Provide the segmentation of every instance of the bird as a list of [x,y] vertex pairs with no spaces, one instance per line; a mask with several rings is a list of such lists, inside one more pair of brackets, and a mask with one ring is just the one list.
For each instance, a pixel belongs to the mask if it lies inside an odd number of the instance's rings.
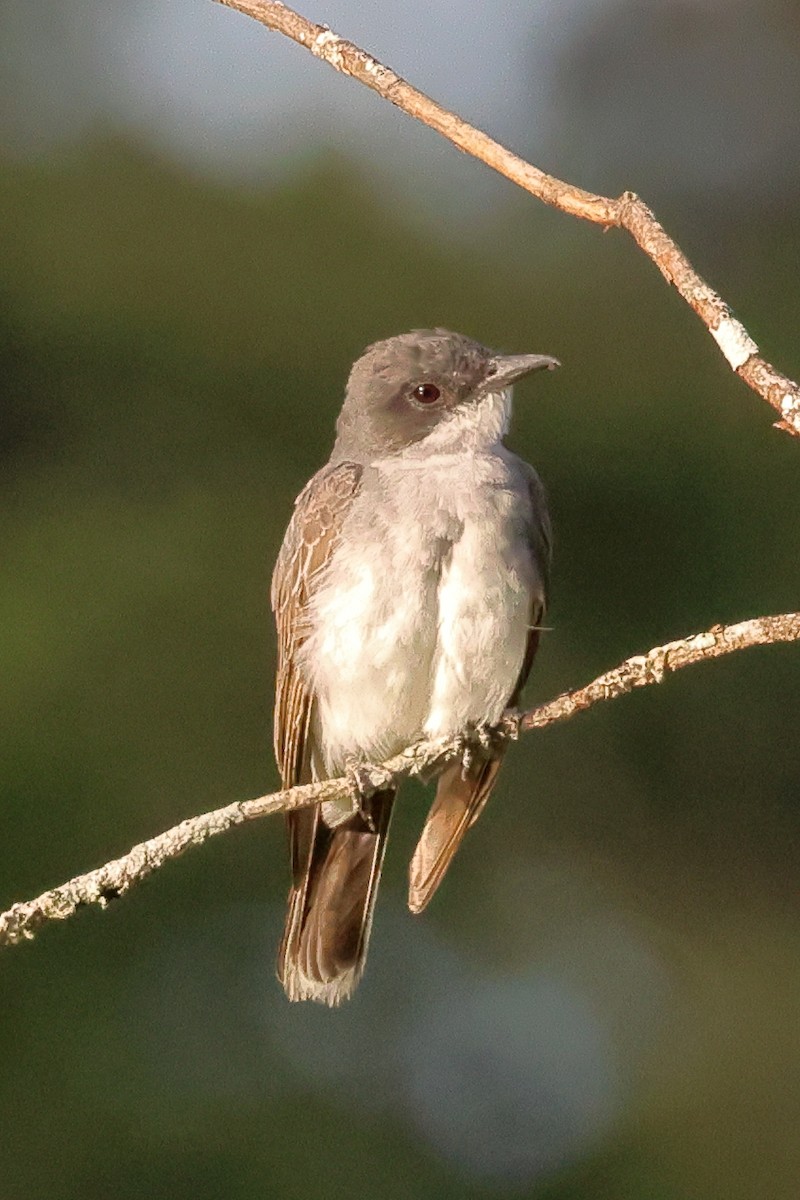
[[[376,341],[355,362],[349,375],[330,459],[299,494],[276,562],[270,591],[278,642],[274,731],[275,753],[284,789],[357,771],[360,764],[378,764],[423,738],[467,738],[469,750],[443,770],[409,869],[409,909],[420,914],[436,891],[467,830],[483,811],[500,767],[505,742],[483,736],[517,702],[535,656],[547,603],[551,553],[550,521],[543,485],[534,469],[504,445],[512,408],[512,385],[526,375],[561,365],[548,354],[499,354],[464,335],[434,327]],[[387,787],[287,813],[292,880],[276,972],[290,1001],[312,1000],[333,1007],[350,998],[363,973],[396,789]]]

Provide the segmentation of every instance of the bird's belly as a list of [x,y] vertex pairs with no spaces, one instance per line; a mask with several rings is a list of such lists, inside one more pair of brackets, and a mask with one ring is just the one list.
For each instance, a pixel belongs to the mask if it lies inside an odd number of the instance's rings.
[[525,655],[531,615],[531,599],[536,582],[528,556],[521,554],[501,523],[492,528],[490,537],[483,523],[467,525],[444,566],[437,595],[438,615],[436,648],[431,679],[430,700],[422,732],[430,738],[454,736],[472,723],[497,723],[518,682]]
[[468,724],[498,720],[516,684],[524,657],[530,612],[530,581],[516,563],[501,529],[488,538],[484,527],[465,523],[456,542],[438,541],[422,529],[401,544],[393,539],[360,540],[357,551],[343,548],[332,557],[326,580],[314,599],[312,631],[303,649],[303,667],[317,700],[317,727],[326,771],[339,773],[349,757],[381,762],[422,736],[441,737],[457,734]]
[[317,700],[317,728],[326,770],[339,770],[350,756],[380,762],[421,737],[450,737],[472,722],[497,722],[517,683],[524,659],[533,597],[543,588],[525,538],[518,493],[501,484],[503,465],[487,457],[486,464],[470,458],[443,469],[392,468],[384,475],[385,489],[359,498],[311,605],[308,639],[301,653],[301,669]]
[[411,565],[412,555],[392,553],[392,548],[379,543],[360,545],[357,556],[344,552],[333,557],[327,579],[314,601],[313,631],[303,649],[303,664],[316,696],[318,729],[327,771],[340,771],[349,757],[378,761],[392,755],[420,736],[428,710],[437,634],[437,575],[434,563],[424,570]]

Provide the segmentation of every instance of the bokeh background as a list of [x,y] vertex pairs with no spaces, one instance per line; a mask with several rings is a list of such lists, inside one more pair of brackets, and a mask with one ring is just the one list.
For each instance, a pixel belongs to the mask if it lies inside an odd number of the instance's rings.
[[[8,0],[0,6],[0,542],[0,877],[3,903],[31,896],[195,812],[274,787],[270,726],[275,643],[266,601],[270,570],[297,490],[327,455],[347,367],[368,341],[410,328],[442,323],[505,350],[556,353],[564,370],[519,387],[512,445],[537,465],[549,488],[556,530],[554,607],[528,697],[543,700],[636,652],[710,624],[798,607],[799,447],[772,428],[769,409],[732,376],[708,335],[630,242],[545,210],[357,86],[247,19],[199,0]],[[405,871],[426,798],[409,787],[390,846],[367,976],[353,1004],[335,1014],[287,1004],[272,974],[288,872],[280,821],[252,824],[171,865],[106,913],[89,912],[2,956],[0,1196],[3,1200],[350,1196],[563,1200],[795,1200],[800,1162],[799,650],[777,646],[705,666],[524,740],[511,754],[493,801],[424,918],[405,911]],[[800,308],[800,8],[787,0],[490,0],[409,0],[405,5],[316,0],[306,7],[544,167],[592,188],[639,190],[778,365],[797,376]]]

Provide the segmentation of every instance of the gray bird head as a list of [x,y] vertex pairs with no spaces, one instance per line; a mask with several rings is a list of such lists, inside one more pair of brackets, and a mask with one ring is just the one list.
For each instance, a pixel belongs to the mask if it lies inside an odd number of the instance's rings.
[[413,331],[370,345],[352,367],[337,430],[334,460],[350,459],[364,463],[422,442],[434,452],[461,448],[471,443],[476,449],[497,443],[505,433],[510,412],[510,385],[531,372],[558,367],[558,360],[544,355],[500,355],[464,336],[441,329]]

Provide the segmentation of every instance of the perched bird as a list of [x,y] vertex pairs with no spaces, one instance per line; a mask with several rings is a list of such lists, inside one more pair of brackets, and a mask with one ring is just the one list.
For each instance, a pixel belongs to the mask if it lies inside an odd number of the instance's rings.
[[[414,331],[370,345],[351,369],[331,458],[300,493],[275,566],[271,592],[279,643],[275,715],[275,750],[284,787],[338,776],[362,763],[379,763],[422,738],[452,737],[497,723],[506,707],[515,704],[533,662],[546,603],[550,555],[550,527],[543,489],[535,470],[505,447],[514,381],[534,371],[558,367],[557,359],[541,355],[500,355],[459,334],[436,329]],[[395,791],[391,787],[363,797],[361,805],[333,802],[288,814],[292,880],[277,973],[290,1000],[310,999],[334,1006],[351,995],[363,971]],[[410,867],[409,908],[418,914],[433,896],[464,836],[487,802],[499,769],[502,747],[477,743],[473,752],[444,771]]]

